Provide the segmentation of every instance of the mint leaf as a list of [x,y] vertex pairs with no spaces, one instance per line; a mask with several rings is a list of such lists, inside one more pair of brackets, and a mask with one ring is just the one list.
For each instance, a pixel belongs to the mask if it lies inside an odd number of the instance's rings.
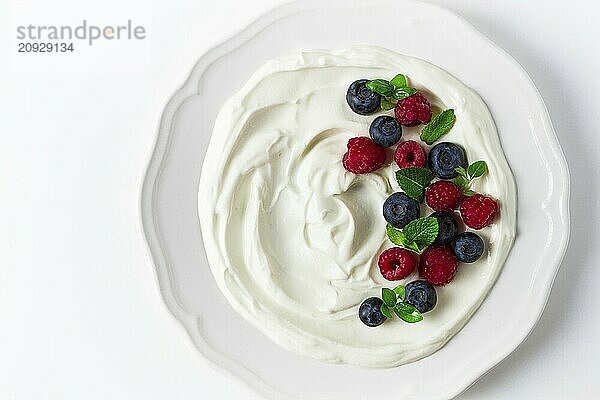
[[467,172],[468,172],[469,179],[473,179],[479,177],[486,173],[488,169],[485,161],[477,161],[469,165]]
[[458,186],[463,190],[463,192],[469,189],[470,184],[470,180],[469,180],[462,175],[458,175],[454,180],[454,183]]
[[406,240],[402,231],[398,230],[388,223],[386,226],[387,235],[390,241],[395,244],[399,246],[405,246]]
[[405,296],[405,287],[402,285],[397,285],[393,290],[397,295],[398,299],[403,300],[404,300]]
[[382,299],[385,305],[389,307],[393,307],[396,305],[397,301],[397,297],[396,293],[392,290],[388,288],[382,288]]
[[469,188],[473,179],[480,177],[488,171],[487,165],[485,161],[477,161],[468,166],[467,170],[461,167],[455,168],[455,171],[460,175],[454,178],[453,182],[462,189],[463,194],[467,196],[471,196],[475,193]]
[[415,310],[416,312],[416,307],[410,304],[406,303],[398,303],[395,307],[400,311],[407,312],[405,313],[412,314]]
[[438,234],[439,226],[436,218],[432,217],[424,217],[412,221],[404,227],[402,231],[395,228],[388,223],[386,227],[388,238],[395,244],[410,250],[416,253],[421,254],[425,248],[432,244]]
[[392,319],[393,317],[389,307],[384,304],[382,304],[380,308],[380,310],[385,317],[389,319]]
[[404,305],[403,303],[399,303],[395,308],[394,306],[394,311],[398,317],[408,323],[414,323],[419,322],[423,320],[423,317],[421,313],[415,309],[415,311],[411,313],[407,312],[402,306]]
[[367,83],[366,86],[373,91],[387,98],[392,97],[394,93],[394,89],[392,85],[386,80],[380,79],[375,79],[377,80],[372,80]]
[[401,74],[398,74],[390,81],[382,79],[377,79],[367,82],[366,87],[379,94],[383,97],[380,104],[383,110],[391,110],[395,104],[393,100],[401,100],[412,95],[417,92],[415,89],[407,86],[407,80],[405,76]]
[[432,118],[430,122],[424,126],[421,132],[420,138],[426,143],[430,145],[439,139],[444,135],[450,131],[454,124],[456,119],[453,109],[448,109],[439,114]]
[[429,184],[433,178],[433,174],[429,169],[417,167],[410,167],[406,168],[402,168],[396,172],[396,179],[401,189],[410,197],[419,202],[423,202],[425,189]]
[[416,253],[420,254],[422,253],[422,249],[413,241],[406,244],[404,247]]
[[434,217],[423,217],[412,221],[404,227],[402,233],[408,248],[420,254],[427,247],[432,244],[438,235],[439,227],[438,220]]
[[406,77],[402,74],[397,74],[390,82],[390,84],[395,88],[406,87],[407,85],[407,81]]
[[467,171],[462,167],[459,167],[455,168],[455,170],[458,174],[466,178],[468,177]]
[[380,101],[380,106],[383,111],[387,111],[392,109],[395,107],[396,103],[393,102],[386,98],[382,97]]
[[394,98],[397,100],[401,100],[406,98],[418,92],[414,89],[409,87],[403,86],[405,87],[394,87],[393,94],[394,92]]

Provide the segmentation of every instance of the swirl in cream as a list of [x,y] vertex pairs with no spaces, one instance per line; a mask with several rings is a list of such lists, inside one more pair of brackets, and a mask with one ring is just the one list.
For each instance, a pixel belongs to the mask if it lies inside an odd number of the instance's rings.
[[[515,234],[516,192],[513,178],[502,151],[494,123],[489,111],[477,94],[446,72],[422,60],[397,54],[381,48],[361,46],[334,51],[312,51],[271,61],[258,70],[243,88],[224,105],[217,118],[203,167],[199,192],[199,213],[205,247],[213,274],[221,290],[235,310],[270,338],[287,349],[330,362],[341,362],[373,367],[393,367],[424,357],[438,349],[463,326],[482,302],[497,276],[509,251]],[[488,244],[487,254],[475,264],[461,265],[454,281],[438,290],[438,305],[420,324],[407,324],[395,319],[374,330],[366,327],[357,318],[357,306],[367,297],[379,294],[382,286],[394,286],[380,276],[376,263],[381,250],[392,245],[387,241],[381,207],[386,197],[398,189],[393,179],[394,165],[388,165],[374,173],[359,176],[346,171],[340,162],[349,138],[366,134],[373,117],[354,114],[345,103],[345,91],[351,82],[360,78],[390,78],[400,72],[409,76],[411,85],[424,92],[436,111],[452,107],[458,117],[454,129],[443,139],[462,144],[469,160],[486,159],[491,173],[475,184],[474,189],[498,198],[501,205],[501,218],[491,227],[480,232]],[[418,137],[418,128],[404,128],[403,139]],[[416,272],[404,282],[417,278]]]

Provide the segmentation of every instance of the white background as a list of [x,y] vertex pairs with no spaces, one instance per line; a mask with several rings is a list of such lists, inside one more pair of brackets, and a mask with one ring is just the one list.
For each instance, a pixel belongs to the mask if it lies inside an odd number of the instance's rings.
[[[260,399],[257,395],[211,368],[195,350],[183,329],[176,323],[163,305],[140,228],[138,206],[140,184],[163,106],[202,53],[281,1],[277,0],[185,0],[153,2],[146,0],[105,0],[96,4],[79,1],[1,0],[0,5],[0,227],[0,399]],[[572,174],[572,240],[542,319],[530,337],[512,355],[462,395],[459,399],[600,399],[600,298],[597,294],[600,283],[599,187],[600,181],[600,54],[599,1],[434,1],[466,17],[476,27],[515,57],[531,75],[547,104]],[[99,42],[90,47],[80,43],[73,54],[17,54],[15,26],[33,24],[48,25],[79,24],[83,18],[96,25],[124,24],[128,19],[146,27],[147,39],[140,41]],[[507,295],[507,319],[514,307]]]

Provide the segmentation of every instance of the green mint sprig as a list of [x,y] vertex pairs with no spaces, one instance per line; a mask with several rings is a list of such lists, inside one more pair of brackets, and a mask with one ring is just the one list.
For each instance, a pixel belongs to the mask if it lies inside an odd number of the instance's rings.
[[454,170],[459,174],[454,180],[454,183],[461,188],[464,195],[471,196],[475,193],[470,188],[472,181],[476,178],[480,177],[486,173],[487,173],[488,169],[487,165],[485,161],[480,160],[473,163],[468,166],[467,171],[463,167],[459,167]]
[[452,127],[453,127],[456,120],[456,117],[453,109],[448,109],[433,117],[430,122],[423,127],[421,131],[420,137],[423,141],[429,145],[433,144],[436,141],[449,132]]
[[382,110],[386,111],[395,107],[397,101],[401,100],[414,94],[417,92],[414,88],[408,86],[407,79],[405,75],[399,74],[389,81],[382,79],[377,79],[369,81],[366,85],[368,88],[382,96],[380,103]]
[[427,168],[413,167],[408,167],[406,168],[402,168],[396,172],[396,179],[402,191],[415,200],[420,203],[422,203],[424,199],[425,189],[430,183],[434,176],[432,172]]
[[424,217],[413,220],[409,223],[401,230],[396,229],[392,225],[387,224],[386,229],[387,235],[390,241],[397,245],[419,254],[422,254],[425,249],[433,243],[437,236],[439,231],[439,225],[437,219],[434,217]]
[[402,320],[408,323],[415,323],[423,320],[422,314],[412,305],[404,302],[405,294],[405,287],[402,285],[398,285],[393,290],[388,288],[382,288],[382,299],[383,303],[380,309],[385,318],[392,319],[393,317],[392,311]]

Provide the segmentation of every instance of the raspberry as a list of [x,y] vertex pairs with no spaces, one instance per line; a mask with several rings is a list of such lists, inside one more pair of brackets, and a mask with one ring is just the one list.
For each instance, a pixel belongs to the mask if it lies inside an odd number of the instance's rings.
[[479,230],[491,224],[499,210],[499,205],[497,201],[490,197],[479,194],[474,194],[473,196],[465,197],[460,206],[460,212],[464,222],[468,226],[474,229]]
[[365,137],[357,137],[349,139],[347,146],[348,150],[343,157],[343,164],[346,170],[358,174],[368,173],[379,169],[386,162],[386,154],[384,148],[378,145],[369,138]]
[[461,189],[455,184],[449,181],[437,181],[429,186],[426,191],[425,198],[427,205],[436,211],[450,211],[455,209],[459,204],[463,197]]
[[431,120],[432,114],[431,107],[427,99],[420,93],[417,93],[402,100],[401,100],[396,104],[395,111],[395,117],[401,125],[408,126],[415,126],[421,124],[426,124]]
[[458,264],[458,261],[451,249],[445,246],[436,246],[435,245],[427,248],[420,257],[419,271],[421,276],[430,283],[437,286],[443,286],[450,282],[455,276]]
[[405,249],[398,247],[393,247],[382,252],[379,257],[378,263],[381,274],[388,280],[393,281],[403,279],[412,273],[416,266],[416,261],[412,253]]
[[409,140],[400,143],[397,147],[394,154],[394,159],[397,164],[400,168],[413,167],[425,167],[427,163],[427,159],[426,154],[424,150],[420,144],[415,141]]

